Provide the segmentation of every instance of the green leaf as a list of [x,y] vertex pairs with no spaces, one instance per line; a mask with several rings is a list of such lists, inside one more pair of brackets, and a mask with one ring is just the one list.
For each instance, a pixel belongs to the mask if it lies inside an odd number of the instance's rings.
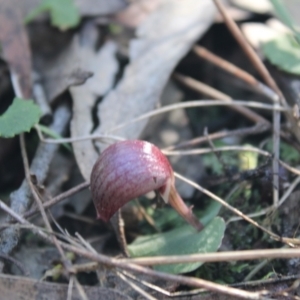
[[262,49],[266,57],[275,65],[280,69],[293,74],[300,75],[300,46],[292,36],[287,34],[286,35],[282,35],[275,39],[265,43],[262,45]]
[[275,11],[277,15],[281,20],[286,25],[292,30],[293,30],[299,41],[300,35],[299,28],[297,28],[297,26],[290,13],[286,6],[282,0],[271,0],[271,2]]
[[39,120],[41,113],[39,107],[31,100],[26,100],[16,97],[12,104],[0,118],[0,137],[8,137],[6,138],[12,137],[23,132],[28,132]]
[[[218,249],[222,241],[225,229],[225,223],[223,219],[219,217],[215,217],[201,232],[194,231],[196,230],[189,225],[186,225],[168,232],[145,236],[139,237],[128,247],[130,254],[134,257],[153,256],[176,255],[186,255],[190,254],[214,252]],[[204,262],[197,262],[193,263],[161,265],[154,266],[154,269],[165,272],[175,274],[191,272],[201,266]]]
[[80,20],[80,16],[79,12],[77,8],[74,4],[73,0],[42,0],[41,4],[32,11],[28,15],[25,20],[25,22],[31,22],[35,17],[41,13],[45,12],[49,12],[51,19],[51,24],[57,27],[62,30],[66,30],[66,29],[75,27],[79,24]]

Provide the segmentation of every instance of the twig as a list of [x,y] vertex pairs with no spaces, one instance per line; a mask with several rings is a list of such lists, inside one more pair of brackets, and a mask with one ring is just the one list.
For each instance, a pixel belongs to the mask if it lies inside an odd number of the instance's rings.
[[[227,26],[247,56],[266,83],[281,97],[282,94],[272,77],[270,75],[267,69],[259,57],[254,50],[247,41],[240,30],[237,25],[227,12],[224,6],[221,1],[217,0],[213,0],[219,11],[222,15]],[[286,106],[286,103],[284,99],[281,99],[283,105]],[[278,102],[278,97],[277,100]]]
[[[283,204],[293,191],[300,182],[300,176],[298,176],[292,183],[289,187],[288,190],[286,190],[284,194],[280,199],[277,207],[271,206],[261,210],[261,211],[255,213],[249,214],[247,214],[247,216],[252,218],[261,216],[273,211],[278,208]],[[232,217],[226,222],[227,224],[231,222],[242,220],[242,218],[238,217]]]
[[0,253],[0,258],[7,260],[16,265],[21,271],[25,276],[29,277],[30,275],[28,271],[27,271],[22,263],[10,256],[6,254],[2,253]]
[[[274,157],[273,164],[273,205],[276,207],[278,204],[278,192],[279,178],[278,176],[279,168],[278,159],[279,161],[280,127],[280,114],[275,108],[279,105],[279,101],[284,107],[288,106],[284,97],[274,80],[261,60],[249,43],[247,41],[240,30],[237,25],[227,12],[221,1],[217,0],[213,0],[218,9],[222,15],[227,26],[254,66],[259,73],[267,84],[277,93],[278,97],[274,102],[273,121],[273,153]],[[291,119],[289,115],[289,120]]]
[[143,296],[144,296],[145,299],[152,300],[156,300],[158,299],[152,296],[148,293],[142,289],[130,280],[124,276],[121,272],[116,272],[117,275],[125,282],[136,291]]
[[275,109],[279,111],[289,111],[292,109],[278,106],[274,107],[273,105],[264,104],[259,102],[251,101],[232,100],[231,102],[226,102],[222,100],[194,100],[181,103],[178,103],[164,106],[160,108],[151,111],[129,121],[119,125],[109,130],[109,132],[112,132],[129,125],[136,122],[164,113],[177,109],[184,108],[202,107],[211,106],[234,106],[232,105],[249,107],[273,111]]
[[[50,233],[53,233],[53,231],[47,216],[41,200],[40,199],[31,180],[31,176],[30,171],[28,159],[26,151],[26,148],[24,134],[20,134],[20,141],[21,151],[25,172],[25,176],[30,189],[33,196],[38,206],[47,229]],[[59,244],[55,235],[52,235],[52,239],[53,243],[57,249],[60,254],[61,255],[64,266],[68,273],[72,273],[70,261],[67,258],[60,244]]]
[[[190,88],[200,93],[202,93],[206,95],[215,99],[219,99],[228,102],[230,102],[234,99],[224,93],[219,91],[214,88],[203,83],[190,77],[182,75],[178,73],[174,75],[176,79],[177,79],[184,84]],[[255,112],[245,107],[237,106],[232,106],[231,108],[244,116],[248,119],[255,123],[269,123],[267,120]]]
[[74,282],[74,276],[70,276],[68,287],[67,298],[67,300],[72,300],[72,294]]
[[120,141],[124,140],[124,138],[117,136],[113,135],[101,134],[95,134],[77,137],[69,138],[54,139],[48,138],[44,138],[44,137],[39,126],[34,127],[36,130],[40,140],[45,143],[59,144],[68,143],[72,143],[79,142],[87,140],[99,140],[104,143],[108,143],[107,140]]
[[[84,182],[72,188],[65,192],[64,192],[57,196],[44,202],[43,205],[44,209],[45,209],[49,208],[63,200],[84,189],[88,187],[91,184],[88,182]],[[39,212],[38,208],[33,208],[25,213],[23,216],[24,218],[28,218],[34,215]]]
[[[266,151],[262,150],[258,148],[246,146],[223,146],[225,147],[220,147],[216,148],[216,151],[251,151],[257,153],[258,153],[264,156],[270,157],[273,155],[272,154]],[[209,148],[202,148],[200,149],[183,150],[173,151],[169,151],[161,150],[164,154],[169,156],[174,155],[199,155],[204,154],[211,153],[211,149]],[[285,168],[296,175],[300,176],[300,170],[296,168],[292,167],[286,163],[280,160],[278,160],[279,164],[280,164]]]
[[263,124],[257,124],[253,126],[234,130],[227,130],[214,133],[210,134],[207,136],[203,136],[186,141],[180,143],[176,145],[172,145],[163,149],[165,151],[169,151],[177,149],[180,149],[185,147],[198,145],[207,141],[207,137],[211,140],[220,139],[231,136],[235,136],[252,135],[262,133],[268,130],[270,130],[271,126],[271,124],[261,123]]
[[282,238],[276,234],[262,226],[250,218],[234,207],[230,205],[222,199],[211,192],[192,181],[174,172],[176,178],[178,178],[189,184],[194,187],[201,192],[205,194],[216,201],[220,203],[225,207],[234,213],[250,223],[256,227],[260,229],[269,235],[273,238],[277,240],[282,240]]
[[74,282],[77,289],[78,293],[80,296],[82,300],[89,300],[82,286],[74,275],[72,275],[73,279]]
[[[162,272],[156,271],[140,266],[133,264],[128,261],[122,261],[119,259],[115,259],[104,255],[91,253],[84,249],[79,248],[59,241],[62,247],[67,250],[72,251],[78,255],[83,256],[96,262],[104,264],[104,265],[113,266],[127,270],[141,273],[146,275],[151,276],[162,279],[176,282],[190,286],[200,287],[212,291],[226,294],[246,299],[259,299],[263,300],[268,298],[262,297],[267,293],[265,291],[261,292],[249,292],[229,287],[223,286],[219,284],[196,278],[186,276],[176,275],[167,274]],[[32,225],[33,232],[37,234],[48,242],[52,242],[52,239],[44,232],[36,226]],[[12,216],[17,215],[7,205],[0,200],[0,208]],[[15,217],[23,224],[29,225],[30,223],[20,216]],[[294,249],[288,249],[291,250],[296,250]]]
[[[41,144],[38,148],[35,156],[32,162],[30,170],[31,173],[35,174],[38,182],[41,183],[45,180],[49,167],[51,161],[58,147],[57,145]],[[24,180],[21,186],[18,190],[14,192],[10,195],[11,205],[12,210],[14,211],[19,215],[24,213],[28,207],[31,202],[30,195],[31,195],[30,190],[28,183]],[[11,228],[7,228],[1,232],[0,247],[0,251],[8,255],[15,247],[18,244],[19,230],[17,227],[12,226]],[[54,115],[54,122],[51,129],[57,132],[62,133],[69,119],[70,113],[68,108],[64,105],[59,107],[56,111]]]
[[224,59],[214,54],[208,50],[203,47],[199,46],[194,46],[193,51],[200,57],[208,61],[230,73],[236,77],[240,78],[242,80],[252,87],[257,91],[266,96],[273,102],[278,99],[278,95],[271,89],[267,86],[260,82],[253,76],[235,65]]

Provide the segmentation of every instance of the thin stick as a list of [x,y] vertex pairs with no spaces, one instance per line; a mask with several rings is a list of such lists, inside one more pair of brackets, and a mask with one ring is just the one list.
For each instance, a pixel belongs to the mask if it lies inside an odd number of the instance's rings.
[[89,300],[82,286],[74,275],[71,276],[73,277],[76,288],[82,300]]
[[175,172],[174,173],[176,178],[178,178],[189,184],[208,196],[214,200],[220,203],[225,207],[234,213],[250,223],[256,227],[260,229],[271,236],[273,238],[277,240],[281,240],[281,237],[269,230],[265,228],[250,218],[234,207],[230,205],[225,201],[211,192],[192,181],[186,178]]
[[268,249],[246,250],[233,251],[213,253],[196,254],[180,255],[166,256],[144,257],[125,259],[119,259],[120,262],[125,262],[132,263],[144,266],[158,265],[173,264],[184,263],[207,262],[218,262],[241,261],[246,260],[269,259],[281,259],[300,258],[300,249],[296,248],[290,249],[281,248],[279,249]]
[[[25,176],[28,184],[30,188],[32,194],[36,202],[37,203],[43,219],[47,229],[50,233],[53,233],[53,231],[49,221],[42,203],[39,197],[31,180],[30,175],[30,171],[28,159],[26,151],[26,148],[24,134],[21,134],[20,137],[21,152],[25,171]],[[52,240],[54,244],[59,252],[63,260],[66,270],[70,273],[71,267],[70,269],[71,264],[64,253],[64,252],[55,235],[52,235]]]
[[[247,56],[266,83],[279,95],[281,96],[282,94],[278,87],[265,66],[259,57],[254,50],[247,41],[241,32],[237,25],[227,12],[224,6],[221,1],[217,0],[213,0],[219,11],[222,15],[227,26]],[[281,102],[284,106],[286,105],[285,101],[281,98]]]
[[[227,287],[222,285],[197,278],[190,277],[186,276],[176,275],[167,274],[162,272],[156,271],[140,266],[127,262],[128,261],[123,262],[119,259],[115,259],[104,255],[91,253],[84,249],[78,248],[68,244],[61,242],[59,242],[63,248],[69,251],[72,251],[78,255],[83,256],[94,261],[101,263],[105,265],[118,267],[127,270],[141,273],[146,275],[151,276],[165,280],[176,282],[190,286],[200,287],[216,292],[223,293],[237,297],[248,299],[259,299],[263,300],[268,298],[261,297],[267,292],[249,292],[238,289]],[[41,237],[49,242],[52,242],[52,238],[50,237],[37,227],[32,224],[33,231]],[[15,214],[4,202],[0,200],[0,208],[9,214],[13,217]],[[20,220],[21,224],[31,224],[19,215],[16,219]]]
[[271,128],[271,124],[261,123],[263,124],[257,124],[253,126],[234,130],[227,130],[214,133],[210,134],[207,136],[203,136],[199,137],[186,141],[180,143],[176,145],[172,145],[163,149],[165,151],[169,151],[177,149],[180,149],[189,146],[193,146],[198,145],[207,141],[207,137],[211,140],[220,139],[231,136],[237,136],[250,135],[262,133],[270,129]]
[[[45,209],[49,208],[63,200],[84,189],[88,187],[89,187],[90,183],[88,182],[84,182],[72,188],[65,192],[64,192],[57,196],[44,202],[43,205],[44,209]],[[39,212],[39,209],[37,208],[33,208],[25,213],[23,216],[24,218],[28,218],[34,215]]]
[[[254,50],[244,37],[237,25],[227,12],[221,1],[217,0],[213,0],[218,9],[222,15],[226,24],[233,35],[249,59],[267,84],[277,93],[279,97],[274,103],[275,108],[278,104],[280,102],[284,107],[288,107],[283,95],[274,80],[261,60]],[[280,130],[280,114],[274,110],[273,115],[273,150],[274,154],[273,167],[273,204],[274,206],[278,205],[278,190],[279,178],[278,176],[279,166],[278,162],[279,158],[279,150],[280,138],[279,134]]]
[[70,276],[68,287],[67,298],[67,300],[72,300],[72,294],[74,282],[74,276]]
[[132,288],[140,294],[146,299],[151,300],[156,300],[158,299],[152,296],[148,293],[142,289],[130,280],[124,276],[121,272],[116,272],[117,275]]
[[3,253],[0,253],[0,258],[7,260],[16,265],[23,274],[24,275],[28,277],[30,276],[29,272],[25,268],[23,264],[19,261],[8,255]]
[[213,106],[230,106],[234,105],[241,106],[256,108],[267,110],[273,110],[275,109],[279,111],[289,111],[292,109],[278,106],[274,107],[273,105],[263,104],[259,102],[251,101],[232,100],[231,102],[227,102],[220,100],[194,100],[181,103],[178,103],[164,106],[160,108],[151,111],[129,121],[119,125],[109,130],[109,132],[113,132],[130,124],[164,113],[171,111],[175,109],[186,108],[200,107]]
[[[271,153],[267,152],[258,148],[246,146],[223,146],[225,147],[220,147],[216,148],[216,151],[250,151],[261,154],[261,155],[269,157],[271,156]],[[175,155],[199,155],[204,154],[211,153],[211,149],[209,148],[203,148],[199,149],[185,150],[171,151],[167,151],[163,150],[162,152],[166,155],[168,156]],[[280,160],[277,161],[285,168],[296,175],[300,176],[300,170],[296,168],[290,166],[286,163]]]
[[205,48],[197,45],[198,46],[194,46],[193,51],[200,57],[206,60],[223,69],[234,76],[239,78],[251,86],[257,91],[261,93],[266,96],[274,102],[278,99],[278,95],[271,89],[267,86],[260,82],[253,76],[235,65],[224,59],[216,55]]
[[[175,73],[175,78],[190,88],[200,93],[202,93],[206,95],[215,99],[219,99],[228,102],[230,102],[234,99],[229,96],[199,81],[187,76],[182,75],[177,73],[176,75]],[[231,108],[244,116],[248,119],[255,123],[269,123],[267,120],[255,112],[245,107],[237,106],[232,106]]]
[[45,143],[58,144],[79,142],[87,140],[99,140],[100,142],[107,143],[107,140],[119,141],[126,140],[123,138],[118,136],[103,134],[95,134],[77,137],[71,138],[64,138],[56,139],[44,138],[44,137],[41,131],[38,126],[34,126],[38,134],[40,140]]
[[[272,211],[277,208],[278,208],[283,204],[293,191],[300,182],[300,176],[297,176],[296,178],[289,187],[288,189],[280,199],[277,207],[271,206],[268,207],[258,212],[250,214],[247,214],[248,217],[252,218],[261,216],[266,214]],[[225,223],[228,224],[231,222],[242,220],[242,218],[238,217],[232,217]]]

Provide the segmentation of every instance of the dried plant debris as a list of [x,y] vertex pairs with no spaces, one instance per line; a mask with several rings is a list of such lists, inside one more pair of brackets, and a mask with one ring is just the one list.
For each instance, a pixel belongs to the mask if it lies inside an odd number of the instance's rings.
[[10,1],[0,1],[0,39],[2,54],[9,67],[11,79],[14,87],[15,92],[18,97],[31,98],[31,91],[32,85],[31,76],[31,55],[28,37],[24,25],[22,21],[21,12],[18,6],[18,0],[14,0]]
[[[213,5],[210,1],[196,1],[190,0],[185,2],[171,1],[162,1],[158,7],[140,26],[137,30],[137,39],[132,40],[130,44],[130,63],[126,68],[123,77],[114,90],[107,95],[100,104],[98,110],[98,114],[100,125],[94,133],[112,133],[130,139],[139,137],[147,122],[143,121],[132,124],[114,131],[113,128],[153,109],[157,105],[163,89],[166,84],[170,74],[178,62],[189,50],[191,46],[208,28],[212,22],[215,14],[215,9]],[[121,109],[115,110],[117,106]],[[188,18],[184,17],[189,14]]]
[[[22,277],[3,275],[3,273],[0,277],[0,283],[1,295],[2,299],[22,299],[26,300],[39,299],[53,299],[62,300],[68,298],[68,285],[62,284],[43,282],[40,281]],[[83,287],[86,295],[90,299],[105,299],[124,300],[128,300],[133,299],[128,296],[114,289],[107,288],[86,286],[87,287]],[[81,300],[82,296],[74,286],[71,291],[72,299],[77,300]]]
[[[299,268],[299,251],[290,247],[299,245],[299,142],[291,136],[299,131],[299,21],[297,4],[292,1],[249,1],[189,0],[0,0],[0,35],[1,51],[0,74],[0,270],[1,299],[205,299],[296,299]],[[100,153],[110,144],[123,139],[140,139],[153,143],[167,155],[176,179],[170,176],[163,192],[168,193],[169,181],[175,184],[188,212],[204,225],[203,231],[196,232],[169,206],[162,203],[155,191],[132,201],[114,216],[110,224],[97,219],[89,187],[91,170]],[[128,177],[134,167],[131,163],[122,176],[118,168],[132,148],[128,148],[113,167],[115,179],[107,188],[120,179],[125,179],[107,205],[118,199],[117,192],[128,192]],[[172,76],[176,67],[175,78],[189,78],[197,82],[197,89],[191,89],[186,80],[173,82]],[[209,97],[226,99],[232,97],[230,107],[218,106]],[[143,173],[158,169],[161,160],[152,165],[153,157],[148,166],[142,161]],[[249,45],[239,33],[247,36],[255,51],[242,52]],[[201,295],[193,288],[202,288],[219,293]],[[242,115],[240,103],[248,105],[246,118]],[[286,97],[286,102],[272,79],[277,81]],[[202,53],[191,50],[195,44],[201,45]],[[262,63],[260,55],[265,57],[267,70]],[[278,158],[286,163],[277,168]],[[173,106],[166,114],[163,106]],[[134,170],[140,179],[138,163]],[[150,182],[157,182],[157,177],[150,176]],[[237,35],[242,39],[237,44],[234,39]],[[135,180],[132,189],[136,191],[138,184]],[[270,84],[269,88],[257,74]],[[249,122],[249,113],[255,115]],[[103,175],[109,179],[113,173]],[[102,189],[106,196],[109,190]],[[287,121],[295,125],[286,126]]]
[[[96,103],[98,98],[104,96],[113,86],[115,77],[118,70],[118,64],[116,58],[117,45],[112,41],[107,41],[97,53],[94,49],[95,39],[94,41],[93,31],[97,28],[89,26],[84,31],[83,39],[75,38],[74,52],[77,53],[76,57],[77,61],[81,61],[81,65],[88,69],[93,75],[85,84],[75,87],[71,87],[70,90],[73,100],[73,116],[71,126],[71,134],[73,138],[90,135],[94,127],[92,115],[92,111]],[[87,140],[73,145],[76,159],[79,167],[85,179],[89,180],[91,169],[97,158],[98,154],[91,140]]]

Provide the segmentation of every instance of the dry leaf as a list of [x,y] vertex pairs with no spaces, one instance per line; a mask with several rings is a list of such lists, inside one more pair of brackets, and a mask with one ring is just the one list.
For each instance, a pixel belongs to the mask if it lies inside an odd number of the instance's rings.
[[129,139],[138,138],[146,125],[147,121],[138,122],[114,131],[113,128],[138,116],[154,109],[158,102],[164,87],[171,73],[178,62],[189,50],[193,44],[207,30],[214,19],[215,13],[215,8],[213,3],[209,0],[198,1],[198,0],[179,1],[173,0],[164,0],[160,4],[157,10],[150,15],[142,25],[138,28],[137,33],[138,38],[130,42],[130,64],[126,67],[123,79],[119,82],[118,86],[106,96],[99,106],[98,113],[100,126],[95,132],[102,133],[112,133]]
[[86,80],[92,76],[92,72],[89,72],[79,59],[80,55],[78,48],[78,43],[75,37],[66,49],[56,57],[52,59],[44,60],[43,65],[40,69],[43,80],[44,88],[48,101],[51,102],[58,96],[65,91],[71,86],[83,84]]
[[31,55],[28,38],[21,16],[21,12],[18,7],[18,0],[0,0],[0,36],[1,48],[4,58],[8,64],[14,89],[16,96],[24,98],[31,98],[31,90],[32,86],[31,75]]
[[[106,94],[113,86],[115,76],[118,70],[118,66],[115,55],[117,48],[115,43],[111,41],[107,41],[101,49],[97,52],[94,51],[94,40],[90,33],[94,29],[89,26],[90,30],[89,34],[83,32],[82,35],[81,44],[78,38],[76,39],[77,55],[77,61],[80,60],[81,64],[94,74],[85,84],[77,87],[72,87],[70,90],[73,100],[73,116],[71,124],[71,133],[72,137],[77,137],[89,135],[94,127],[92,116],[92,110],[98,97]],[[75,157],[80,170],[83,176],[87,180],[89,180],[91,170],[98,156],[98,155],[91,140],[77,142],[73,144]]]

